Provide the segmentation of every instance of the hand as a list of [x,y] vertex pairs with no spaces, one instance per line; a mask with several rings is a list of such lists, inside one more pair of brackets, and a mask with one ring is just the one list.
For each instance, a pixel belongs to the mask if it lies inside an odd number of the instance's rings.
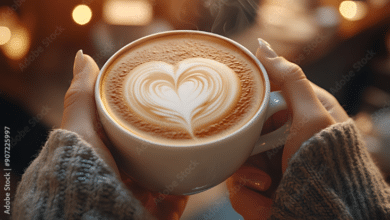
[[[231,194],[230,197],[233,207],[246,219],[266,219],[270,214],[271,198],[275,191],[288,165],[289,159],[295,154],[302,144],[305,141],[323,129],[337,122],[343,122],[349,119],[347,114],[334,97],[326,91],[309,81],[299,66],[289,62],[283,58],[278,56],[270,47],[268,43],[259,39],[260,47],[257,53],[257,57],[264,66],[270,78],[272,89],[282,90],[283,94],[286,99],[289,108],[288,112],[285,111],[274,115],[271,119],[266,122],[263,128],[263,132],[267,132],[277,128],[284,124],[288,118],[286,114],[292,115],[292,123],[289,135],[283,150],[273,150],[250,157],[243,166],[232,177],[228,179],[228,187],[231,193],[233,187],[236,187],[240,179],[250,179],[259,186],[264,185],[268,186],[263,188],[255,187],[244,184],[245,188],[239,193]],[[272,183],[269,187],[268,183],[272,177]],[[271,176],[267,175],[268,172]]]
[[67,130],[72,131],[78,134],[86,141],[87,141],[96,152],[113,170],[116,174],[125,184],[135,196],[151,213],[159,219],[171,219],[178,220],[182,214],[188,200],[188,196],[168,196],[159,203],[154,202],[160,194],[151,192],[143,188],[130,180],[127,176],[120,172],[111,153],[107,147],[110,143],[105,135],[104,131],[99,124],[94,96],[94,89],[96,80],[99,72],[99,68],[93,59],[87,55],[83,55],[81,49],[76,55],[73,71],[73,80],[65,96],[63,117],[61,127]]

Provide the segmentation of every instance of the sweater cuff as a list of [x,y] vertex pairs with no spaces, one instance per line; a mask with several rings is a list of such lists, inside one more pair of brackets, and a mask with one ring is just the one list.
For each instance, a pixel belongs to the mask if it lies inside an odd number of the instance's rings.
[[[357,128],[352,119],[348,121],[330,126],[315,135],[303,144],[299,150],[293,156],[290,161],[280,185],[277,191],[274,206],[274,213],[282,213],[290,217],[301,217],[303,216],[317,218],[325,217],[332,218],[385,219],[386,212],[390,212],[389,207],[384,209],[382,208],[390,203],[390,191],[379,170],[375,165],[363,143]],[[274,218],[285,218],[280,214],[276,214]]]
[[98,155],[91,146],[75,133],[70,131],[58,129],[51,132],[45,145],[38,156],[26,170],[18,187],[13,208],[13,219],[32,219],[34,216],[40,219],[56,219],[59,217],[67,219],[94,219],[98,218],[117,219],[150,219],[150,216],[141,204],[125,186],[119,178],[113,171]]

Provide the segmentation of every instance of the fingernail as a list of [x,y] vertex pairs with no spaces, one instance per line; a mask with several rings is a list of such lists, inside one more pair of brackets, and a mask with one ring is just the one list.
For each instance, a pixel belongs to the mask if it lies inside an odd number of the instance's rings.
[[269,181],[264,181],[259,179],[264,179],[267,177],[261,176],[256,176],[256,174],[251,174],[253,175],[245,176],[241,176],[240,180],[236,183],[240,184],[257,191],[264,191],[268,189],[270,184],[266,183]]
[[262,53],[268,58],[274,58],[278,56],[275,52],[271,47],[269,43],[260,38],[258,38],[259,44],[259,48]]
[[85,65],[85,61],[83,53],[84,52],[80,49],[77,53],[75,57],[73,72],[73,75],[75,75],[79,73],[83,69]]
[[234,178],[236,184],[244,185],[245,186],[256,191],[263,191],[267,190],[270,186],[272,181],[269,175],[263,171],[258,169],[258,168],[250,166],[242,166],[236,173],[236,178]]

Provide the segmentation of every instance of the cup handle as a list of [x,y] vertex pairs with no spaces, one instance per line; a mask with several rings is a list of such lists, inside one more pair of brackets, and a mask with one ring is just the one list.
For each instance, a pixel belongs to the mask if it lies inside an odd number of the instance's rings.
[[[251,155],[252,156],[257,154],[277,147],[283,145],[286,141],[289,134],[289,130],[291,126],[291,120],[289,120],[281,127],[274,131],[260,137],[256,143]],[[275,92],[271,92],[270,97],[268,109],[266,116],[266,120],[270,117],[277,112],[282,110],[287,109],[287,104],[280,90]]]

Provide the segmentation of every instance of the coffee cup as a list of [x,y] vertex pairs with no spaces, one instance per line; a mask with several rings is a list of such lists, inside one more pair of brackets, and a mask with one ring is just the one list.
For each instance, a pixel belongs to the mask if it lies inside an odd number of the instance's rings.
[[282,144],[287,136],[288,124],[266,135],[260,136],[264,122],[274,113],[287,108],[286,102],[280,92],[271,92],[269,80],[265,69],[255,56],[240,44],[222,36],[206,32],[185,30],[163,32],[144,37],[125,46],[114,54],[103,66],[97,79],[95,90],[95,99],[100,120],[107,135],[113,145],[110,149],[119,168],[143,187],[163,194],[188,195],[201,192],[219,184],[230,176],[252,155],[269,150]]

